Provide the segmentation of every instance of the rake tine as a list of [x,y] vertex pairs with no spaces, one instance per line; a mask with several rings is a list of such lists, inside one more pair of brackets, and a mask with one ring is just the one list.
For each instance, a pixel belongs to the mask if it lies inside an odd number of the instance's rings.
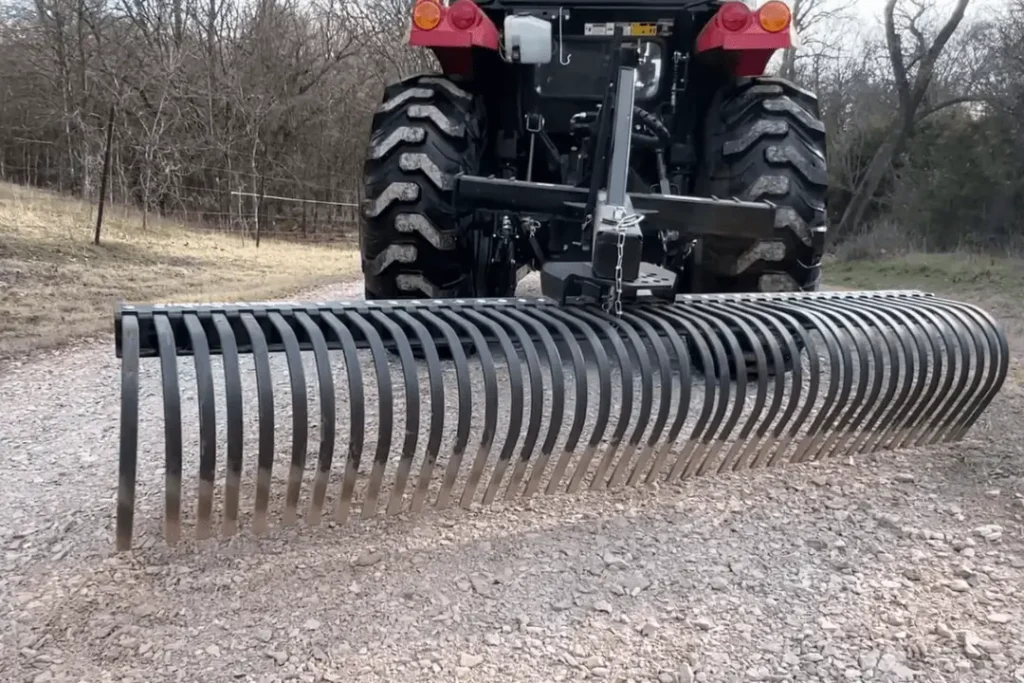
[[[561,455],[554,467],[546,493],[552,493],[564,474],[573,453],[578,444],[586,419],[588,400],[588,390],[587,371],[581,348],[569,327],[562,321],[540,310],[534,310],[530,312],[533,317],[557,330],[566,344],[573,362],[575,387],[574,400],[574,417]],[[534,495],[542,483],[546,467],[538,461],[534,466],[523,496],[528,497]],[[596,350],[595,357],[600,368],[602,358]],[[559,405],[557,414],[561,416],[562,409]],[[554,422],[555,413],[553,406],[552,421]],[[557,374],[552,367],[553,376]]]
[[[358,312],[347,309],[344,313],[346,319],[352,322],[360,332],[370,347],[375,369],[378,393],[377,399],[379,412],[377,445],[371,472],[370,481],[363,502],[361,513],[363,520],[376,514],[377,500],[390,450],[393,428],[394,399],[390,371],[388,366],[387,353],[381,337],[371,324]],[[352,502],[343,494],[343,509],[339,509],[339,516]],[[350,493],[348,472],[344,486]],[[352,471],[353,479],[358,472]]]
[[[855,302],[836,301],[831,303],[847,312],[856,319],[865,336],[872,354],[874,371],[871,383],[871,391],[864,403],[863,407],[853,419],[853,424],[846,439],[832,448],[822,452],[822,457],[828,457],[845,449],[852,455],[859,453],[865,440],[874,432],[875,426],[888,406],[895,393],[899,380],[900,360],[890,335],[885,332],[886,324],[874,311],[861,307]],[[880,345],[871,343],[873,330],[888,354],[889,362],[887,367]],[[886,392],[880,401],[878,397],[885,383]],[[861,379],[862,384],[866,380],[863,369]],[[860,433],[856,432],[857,426],[861,426]],[[858,388],[858,396],[864,392]],[[885,381],[887,375],[889,380]]]
[[[694,309],[724,320],[725,324],[737,327],[750,343],[754,355],[757,372],[757,388],[754,404],[738,435],[717,468],[718,473],[727,471],[734,462],[740,448],[748,442],[750,433],[759,422],[767,398],[768,380],[767,360],[762,346],[750,325],[750,319],[723,306],[710,306],[703,304],[696,304]],[[723,431],[722,440],[731,434],[744,408],[746,401],[746,384],[747,376],[746,367],[739,367],[739,360],[744,357],[738,345],[733,348],[738,382],[742,378],[743,385],[738,390],[737,397],[729,422]],[[781,351],[776,340],[767,333],[764,338],[773,355],[773,362],[781,374]],[[702,464],[696,474],[703,475],[708,471],[715,459],[711,457]],[[721,319],[715,324],[722,325]]]
[[474,460],[459,503],[461,507],[468,508],[470,505],[492,447],[497,425],[497,382],[493,357],[487,344],[479,329],[463,318],[446,309],[440,309],[439,314],[453,324],[464,330],[470,337],[479,358],[484,380],[485,402],[485,418],[481,442]]
[[[352,334],[331,311],[323,311],[322,317],[327,326],[338,340],[341,345],[345,360],[349,395],[350,413],[350,428],[348,449],[341,491],[335,507],[335,519],[340,525],[347,521],[364,445],[365,427],[365,406],[363,376],[355,342]],[[321,460],[317,488],[322,480],[324,488],[328,483],[331,462]],[[319,521],[319,515],[310,514],[315,523]],[[323,499],[314,494],[314,501]]]
[[[917,315],[922,328],[929,330],[928,338],[931,344],[933,362],[930,381],[924,397],[911,415],[903,434],[893,444],[893,448],[903,448],[917,440],[922,430],[927,428],[927,417],[933,417],[939,409],[951,386],[956,368],[956,349],[947,339],[947,331],[955,336],[956,332],[945,319],[941,320],[925,307],[914,307],[914,311]],[[943,348],[948,361],[944,368],[943,357]],[[941,389],[939,385],[940,377],[944,377]]]
[[199,487],[196,534],[198,539],[203,540],[211,536],[211,520],[214,490],[214,480],[216,468],[216,412],[211,360],[206,333],[195,314],[184,314],[183,319],[192,344],[197,386],[199,415],[200,440]]
[[[636,317],[638,321],[659,325],[668,338],[678,360],[680,369],[679,376],[681,393],[677,413],[666,438],[655,455],[645,480],[646,484],[653,482],[659,473],[670,450],[674,446],[689,413],[689,407],[691,391],[691,369],[689,352],[679,333],[663,318],[656,317],[643,310],[638,310],[625,315]],[[631,472],[627,482],[627,486],[635,486],[652,455],[648,448],[638,460]],[[704,417],[710,412],[710,403],[705,399]],[[666,394],[664,407],[667,411],[671,393]],[[656,436],[653,432],[648,445],[653,446]],[[655,334],[651,340],[658,338]]]
[[[801,310],[801,315],[813,325],[824,341],[829,354],[830,379],[822,407],[817,413],[790,459],[791,464],[805,462],[812,446],[820,443],[821,439],[819,435],[823,424],[830,423],[841,410],[850,391],[852,379],[851,374],[852,361],[848,346],[844,344],[838,331],[829,319],[808,308]],[[840,393],[840,398],[836,400],[836,392]]]
[[306,461],[308,441],[308,403],[305,376],[299,346],[294,332],[277,311],[268,311],[268,318],[283,342],[290,381],[292,400],[292,458],[289,472],[283,521],[285,526],[291,526],[296,522],[297,508]]
[[[862,425],[859,433],[852,440],[847,450],[852,455],[866,452],[864,445],[869,437],[877,432],[876,427],[892,401],[900,382],[901,358],[909,352],[909,348],[906,344],[899,323],[891,324],[895,319],[886,311],[877,311],[863,306],[858,301],[844,301],[835,303],[851,312],[851,315],[858,316],[869,340],[873,329],[888,355],[888,365],[875,344],[871,344],[874,357],[874,378],[871,392],[862,411],[853,419],[854,429],[858,425]],[[896,332],[896,340],[886,332],[886,327],[893,327]],[[877,399],[884,382],[886,388],[881,400]],[[897,350],[896,341],[905,352],[902,356]],[[871,417],[866,419],[870,412]]]
[[[938,399],[931,422],[922,422],[913,445],[924,445],[931,442],[941,428],[940,425],[962,396],[970,372],[971,362],[971,349],[967,342],[970,333],[962,318],[957,313],[929,306],[927,302],[921,302],[921,306],[939,317],[956,340],[956,346],[944,339],[950,362],[946,381],[938,394]],[[954,374],[957,378],[956,386],[952,387]]]
[[[668,420],[672,395],[671,368],[666,349],[660,337],[650,324],[638,317],[623,311],[623,319],[633,325],[637,326],[651,343],[658,364],[661,390],[657,416],[647,442],[642,449],[639,457],[634,465],[634,469],[644,467],[650,458],[654,448]],[[640,414],[634,434],[630,441],[629,451],[620,458],[607,484],[609,488],[621,486],[632,460],[632,455],[641,439],[649,419],[653,397],[653,384],[649,372],[644,374],[642,369],[644,390]],[[644,347],[640,346],[637,350],[642,366],[647,357]]]
[[320,443],[318,457],[318,464],[313,487],[313,493],[310,505],[308,523],[314,526],[319,524],[326,494],[335,445],[337,415],[333,375],[326,341],[321,330],[310,318],[306,312],[300,310],[295,312],[295,317],[313,346],[314,356],[317,370],[320,408]]
[[[783,354],[778,341],[761,321],[754,315],[749,315],[724,304],[723,308],[739,322],[741,330],[746,334],[753,348],[758,372],[758,386],[754,406],[748,419],[734,443],[723,459],[718,469],[719,474],[729,470],[736,471],[745,465],[750,449],[759,443],[769,428],[781,405],[782,393],[785,383]],[[764,409],[768,386],[768,362],[759,339],[758,334],[768,347],[772,357],[770,367],[774,369],[775,387],[767,415],[763,420],[759,419]],[[750,440],[750,433],[756,424],[758,428],[754,438]],[[795,352],[795,345],[789,340],[791,353]]]
[[[508,363],[512,402],[509,408],[510,418],[507,433],[498,460],[495,464],[490,481],[484,491],[483,505],[492,502],[512,456],[522,423],[524,403],[523,378],[519,358],[506,331],[502,327],[475,310],[467,309],[463,313],[477,323],[481,325],[497,338]],[[531,382],[537,379],[531,375]]]
[[982,365],[982,348],[984,341],[979,339],[977,330],[960,310],[940,307],[931,307],[927,301],[923,301],[919,304],[931,309],[944,317],[953,329],[960,349],[960,370],[958,384],[950,391],[945,391],[950,397],[944,409],[938,412],[930,428],[931,438],[925,438],[929,432],[922,435],[919,445],[935,443],[942,439],[943,434],[964,414],[964,407],[971,401],[981,384],[983,375],[979,372],[975,372],[970,388],[966,389],[968,378],[971,374],[972,358],[976,360],[976,368]]
[[213,322],[222,351],[222,363],[224,368],[227,433],[224,513],[221,531],[221,535],[228,538],[237,532],[243,458],[243,403],[238,351],[235,335],[224,313],[215,313],[212,317]]
[[169,544],[174,545],[180,539],[181,509],[182,434],[180,395],[177,372],[176,347],[173,331],[167,318],[161,316],[154,319],[160,356],[164,407],[165,437],[165,536]]
[[[632,343],[642,349],[642,344],[632,328],[609,316],[605,319],[582,311],[572,311],[575,315],[590,322],[597,328],[603,331],[611,343],[619,362],[621,380],[620,385],[620,412],[616,427],[603,455],[598,462],[597,468],[590,482],[589,489],[596,490],[613,460],[616,452],[622,441],[632,414],[634,391],[634,385],[631,359],[620,337],[613,332],[612,324],[623,330],[630,338]],[[650,383],[650,364],[644,360],[646,382]],[[581,483],[586,475],[586,470],[577,470],[579,476],[577,481]],[[640,356],[644,355],[641,349]]]
[[252,314],[246,312],[241,314],[241,321],[247,333],[252,350],[257,384],[259,430],[257,482],[253,523],[253,529],[256,534],[265,534],[267,530],[267,520],[272,470],[274,455],[275,415],[273,399],[273,390],[269,364],[269,353],[264,334]]
[[[820,363],[819,348],[801,323],[801,319],[817,327],[814,314],[808,315],[804,310],[785,303],[760,302],[764,308],[792,326],[800,337],[807,354],[809,369],[808,393],[802,408],[790,425],[789,421],[798,404],[800,389],[802,385],[802,363],[797,362],[799,357],[794,358],[794,372],[792,381],[796,394],[788,405],[786,410],[771,437],[775,443],[773,451],[760,453],[750,467],[756,467],[763,462],[767,469],[784,459],[792,442],[806,422],[815,406],[820,387]],[[830,387],[835,387],[839,370],[835,363],[831,361],[830,366],[831,375]],[[835,359],[827,334],[821,334],[831,357]],[[790,428],[784,432],[788,423]],[[828,405],[828,397],[824,403]]]
[[[941,303],[955,310],[960,310],[973,319],[981,327],[987,343],[980,346],[989,352],[981,357],[990,358],[988,375],[983,389],[976,399],[958,431],[952,434],[953,441],[958,441],[962,439],[994,399],[1004,381],[1008,371],[1009,359],[1008,341],[997,322],[985,311],[977,307],[943,299]],[[978,368],[982,365],[981,358],[978,359]]]
[[907,367],[908,371],[905,388],[897,403],[899,408],[889,420],[886,428],[873,445],[872,450],[889,450],[904,428],[908,418],[913,411],[924,390],[927,371],[927,362],[929,357],[926,341],[923,337],[919,318],[910,314],[907,308],[893,311],[904,323],[914,344],[911,351],[916,349],[916,353],[911,354]]
[[[887,445],[887,450],[900,448],[912,433],[914,427],[936,391],[943,369],[943,355],[941,351],[942,341],[940,331],[930,324],[922,312],[908,307],[907,313],[917,324],[917,328],[928,343],[921,358],[922,370],[918,386],[920,391],[912,395],[912,406],[901,425]],[[930,364],[926,363],[930,358],[934,362]],[[927,385],[924,384],[927,377]]]
[[[386,510],[386,515],[390,516],[399,513],[413,460],[416,454],[420,422],[420,396],[418,375],[410,341],[401,327],[377,310],[371,310],[368,316],[389,333],[397,346],[404,380],[404,400],[406,408],[405,437],[389,501]],[[376,462],[371,482],[374,500],[379,493],[385,471],[386,459],[378,469]],[[439,360],[434,370],[439,373]],[[364,505],[364,515],[368,509]]]
[[[395,310],[396,318],[412,329],[418,340],[426,359],[430,386],[431,416],[430,429],[425,456],[421,465],[417,485],[413,493],[410,511],[417,512],[421,510],[437,459],[443,431],[445,411],[444,400],[444,387],[440,359],[430,334],[424,325],[404,311]],[[400,485],[396,484],[392,499],[394,512],[398,512],[405,483],[403,480]]]
[[[495,309],[483,309],[481,313],[496,322],[512,330],[518,340],[526,358],[530,381],[530,416],[526,435],[506,490],[505,499],[509,499],[521,481],[536,444],[543,416],[544,389],[539,358],[531,338],[522,325]],[[492,502],[503,474],[504,468],[499,460],[483,500],[484,504]],[[564,400],[564,396],[556,396],[552,398],[555,403]]]
[[[419,315],[443,334],[450,349],[456,370],[459,412],[455,443],[435,505],[439,510],[448,507],[452,488],[459,472],[469,438],[472,410],[472,391],[469,379],[470,375],[466,356],[462,343],[451,326],[428,310],[421,310]],[[413,507],[416,510],[417,500],[414,498]]]
[[[792,337],[780,322],[765,315],[763,311],[756,309],[743,313],[736,306],[725,303],[726,307],[737,316],[745,315],[752,326],[766,341],[775,338],[776,343],[769,344],[772,355],[771,367],[775,369],[775,384],[771,402],[766,417],[759,422],[753,439],[748,439],[742,451],[732,464],[731,470],[735,472],[754,465],[751,456],[759,449],[782,406],[783,393],[785,389],[785,362],[781,347],[778,343],[779,336],[783,339],[794,365],[793,392],[790,392],[790,405],[780,418],[780,423],[775,427],[778,431],[795,409],[800,395],[800,353]],[[774,333],[765,325],[766,321],[775,327]],[[764,385],[767,389],[767,380]]]
[[[718,396],[715,386],[715,362],[712,358],[710,349],[704,337],[691,322],[684,317],[673,315],[665,309],[658,307],[644,307],[640,312],[648,312],[655,318],[659,312],[662,319],[674,321],[682,327],[688,340],[696,346],[701,360],[701,373],[705,381],[703,406],[695,425],[691,431],[687,442],[667,476],[666,481],[671,481],[677,478],[707,428],[709,433],[714,431],[715,427],[721,416],[717,414],[710,429],[708,423]],[[650,484],[660,475],[669,455],[668,449],[664,449],[659,455],[647,476],[645,482]],[[728,375],[720,375],[719,380],[724,390],[721,409],[717,413],[724,413],[724,405],[727,397]],[[715,348],[715,353],[719,355],[719,363],[724,363],[724,350],[719,343]]]
[[[717,454],[722,442],[737,420],[742,411],[746,390],[746,374],[740,365],[742,357],[736,337],[717,320],[711,319],[722,336],[716,335],[705,315],[688,307],[683,313],[694,322],[714,350],[715,362],[702,368],[702,372],[718,378],[720,391],[717,408],[709,426],[703,433],[698,449],[688,454],[681,454],[669,475],[669,481],[679,478],[690,478],[707,462]],[[736,394],[734,400],[730,401],[730,372],[735,372]],[[725,337],[731,351],[733,363],[729,362],[730,355],[721,341],[721,336]],[[730,405],[734,409],[726,419],[726,413]],[[728,421],[723,426],[723,419]]]
[[[533,495],[540,483],[561,429],[565,402],[565,379],[561,356],[551,334],[538,320],[531,318],[514,308],[510,308],[507,312],[510,317],[533,330],[541,339],[549,365],[552,390],[551,413],[548,432],[542,445],[540,454],[534,461],[533,468],[523,496]],[[514,495],[522,480],[529,455],[524,444],[520,462],[523,468],[517,467],[506,491],[505,499],[510,500]],[[531,406],[537,405],[538,423],[542,416],[542,400],[531,394]]]
[[139,413],[139,360],[140,352],[138,319],[132,315],[121,319],[122,352],[120,430],[118,493],[116,513],[116,550],[121,551],[130,550],[132,542],[137,471]]
[[[606,428],[611,405],[611,380],[610,367],[605,350],[591,327],[584,321],[561,310],[552,309],[547,312],[552,316],[581,332],[594,351],[594,359],[597,365],[599,377],[598,411],[594,429],[574,472],[565,490],[569,493],[575,493],[583,476],[586,472]],[[551,494],[556,490],[572,456],[572,451],[567,443],[565,451],[557,464],[545,492]],[[579,344],[571,334],[567,339],[570,347]],[[580,393],[577,393],[576,400],[578,405]]]
[[[867,331],[860,319],[835,306],[835,302],[830,301],[826,303],[809,302],[807,307],[820,313],[822,319],[833,323],[832,328],[843,352],[848,352],[851,345],[843,342],[849,339],[856,351],[857,373],[856,391],[851,401],[848,394],[852,388],[853,374],[852,356],[844,355],[844,371],[843,384],[835,411],[828,418],[829,435],[817,440],[817,448],[805,450],[802,461],[816,461],[826,458],[834,447],[838,438],[845,433],[849,436],[856,430],[857,423],[848,431],[849,423],[864,399],[868,386],[869,367],[868,360],[868,351],[858,330],[867,336]],[[872,356],[876,365],[880,363],[879,351],[874,347]]]

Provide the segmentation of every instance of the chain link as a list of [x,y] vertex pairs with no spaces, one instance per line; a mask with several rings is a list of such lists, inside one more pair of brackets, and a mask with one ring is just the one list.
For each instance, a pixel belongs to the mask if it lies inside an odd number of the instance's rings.
[[621,317],[622,311],[622,305],[621,298],[623,286],[623,267],[626,232],[629,227],[638,226],[644,216],[637,214],[625,214],[616,222],[617,242],[617,259],[614,274],[614,282],[611,297],[603,304],[603,310],[607,313],[613,310],[617,317]]

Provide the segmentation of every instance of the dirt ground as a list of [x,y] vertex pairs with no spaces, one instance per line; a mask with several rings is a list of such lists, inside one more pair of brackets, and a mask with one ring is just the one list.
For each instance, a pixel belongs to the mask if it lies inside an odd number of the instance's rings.
[[[755,681],[1024,681],[1024,482],[1020,310],[1002,300],[994,308],[1011,329],[1013,359],[1007,385],[961,444],[686,480],[682,485],[533,497],[527,502],[355,521],[343,526],[276,528],[262,540],[243,533],[233,539],[165,546],[161,537],[163,433],[161,419],[144,419],[140,429],[140,472],[136,551],[113,553],[119,412],[119,366],[108,340],[46,354],[0,374],[0,482],[0,587],[1,670],[6,680],[40,683],[64,681],[556,681],[588,679],[669,683]],[[186,445],[196,443],[195,381],[189,364],[181,364]],[[143,370],[142,415],[160,414],[158,368],[147,362]],[[342,285],[309,294],[316,299],[359,296],[358,285]],[[276,462],[287,462],[290,442],[282,430]],[[254,400],[246,401],[247,432],[254,432]],[[282,365],[275,365],[275,386],[288,386]],[[185,498],[185,517],[193,516],[195,496]]]

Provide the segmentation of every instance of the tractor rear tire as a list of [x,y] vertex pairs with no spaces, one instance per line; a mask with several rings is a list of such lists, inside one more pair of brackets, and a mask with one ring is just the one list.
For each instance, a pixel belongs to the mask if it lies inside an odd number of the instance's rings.
[[453,205],[453,180],[456,173],[479,174],[485,137],[486,117],[481,100],[442,75],[415,76],[389,86],[373,118],[371,136],[364,164],[364,187],[363,218],[359,237],[366,299],[450,298],[473,295],[474,258],[467,232],[474,215],[456,211]]
[[821,251],[827,226],[827,201],[826,130],[816,96],[782,79],[760,77],[743,79],[723,89],[715,97],[706,119],[702,163],[697,182],[697,194],[750,201],[769,201],[777,206],[776,225],[787,229],[781,241],[752,242],[748,240],[706,239],[702,243],[700,289],[707,292],[749,292],[778,290],[815,291],[821,286]]

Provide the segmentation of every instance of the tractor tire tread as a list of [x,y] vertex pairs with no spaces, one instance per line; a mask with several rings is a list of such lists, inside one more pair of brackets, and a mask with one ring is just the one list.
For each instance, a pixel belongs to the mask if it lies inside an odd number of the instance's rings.
[[439,75],[419,75],[388,86],[373,118],[370,138],[364,164],[364,199],[359,239],[366,298],[371,299],[400,299],[466,295],[470,292],[472,260],[465,235],[470,217],[453,208],[454,177],[460,172],[476,173],[483,149],[485,117],[480,101],[460,86]]
[[812,291],[819,288],[821,275],[820,263],[812,248],[814,233],[827,229],[828,175],[826,161],[826,132],[817,98],[813,94],[782,79],[758,77],[741,80],[725,92],[709,116],[705,139],[705,164],[701,179],[705,193],[721,197],[735,197],[747,201],[769,201],[777,205],[775,225],[788,231],[781,244],[774,242],[716,245],[717,258],[712,261],[717,290],[738,291],[764,289],[764,275],[782,275],[790,281],[789,289]]

